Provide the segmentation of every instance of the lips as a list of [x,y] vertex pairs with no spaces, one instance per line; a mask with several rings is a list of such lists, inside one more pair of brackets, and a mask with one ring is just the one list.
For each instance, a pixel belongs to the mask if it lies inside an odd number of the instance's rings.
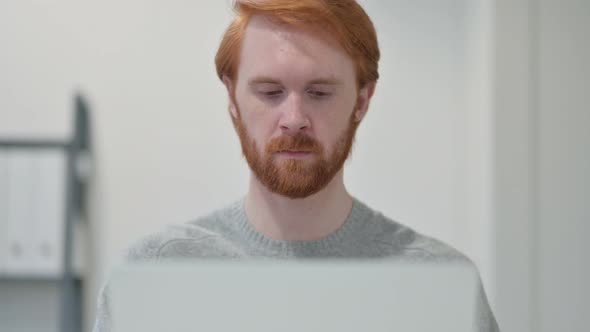
[[278,152],[278,155],[282,156],[282,157],[299,159],[300,158],[306,158],[310,156],[311,155],[311,151],[291,150],[282,150]]

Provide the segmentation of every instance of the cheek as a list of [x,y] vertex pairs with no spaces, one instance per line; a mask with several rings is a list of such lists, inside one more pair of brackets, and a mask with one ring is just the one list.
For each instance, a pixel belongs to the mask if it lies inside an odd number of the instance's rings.
[[243,112],[242,117],[242,122],[246,129],[250,138],[254,140],[257,149],[259,153],[263,153],[266,146],[272,137],[276,127],[276,121],[272,118],[271,114],[266,114],[263,112]]
[[322,118],[319,125],[323,127],[321,131],[322,133],[326,131],[333,133],[333,136],[339,135],[347,128],[350,121],[350,116],[352,115],[354,106],[352,102],[339,102],[332,105],[326,111],[321,113],[322,114]]
[[274,131],[274,126],[278,121],[278,119],[274,119],[275,113],[270,110],[254,96],[248,93],[244,93],[244,90],[238,90],[236,93],[236,99],[239,109],[241,122],[247,131],[250,138],[254,140],[259,149],[266,144]]
[[321,125],[319,124],[315,127],[316,138],[322,145],[325,149],[326,157],[329,157],[333,152],[336,146],[342,138],[345,133],[348,126],[348,121],[343,121],[338,118],[338,125],[334,122],[322,122]]
[[354,106],[353,103],[348,101],[336,104],[327,112],[323,113],[322,118],[317,120],[314,130],[316,136],[323,143],[325,147],[331,150],[333,147],[350,126],[350,121],[353,111]]
[[356,94],[354,90],[345,89],[345,91],[341,91],[338,96],[327,105],[324,113],[331,123],[336,126],[344,126],[344,124],[347,124],[354,109],[356,105]]

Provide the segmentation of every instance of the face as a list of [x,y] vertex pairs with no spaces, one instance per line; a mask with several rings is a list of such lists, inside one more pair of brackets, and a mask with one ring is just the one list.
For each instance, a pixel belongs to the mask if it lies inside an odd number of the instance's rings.
[[243,154],[257,179],[271,191],[290,198],[304,198],[316,193],[327,186],[340,171],[350,152],[357,126],[368,108],[374,85],[370,85],[361,89],[357,88],[355,68],[352,60],[333,38],[318,31],[304,30],[275,24],[262,17],[253,17],[248,25],[243,42],[239,68],[235,82],[224,78],[230,97],[230,112],[241,142]]

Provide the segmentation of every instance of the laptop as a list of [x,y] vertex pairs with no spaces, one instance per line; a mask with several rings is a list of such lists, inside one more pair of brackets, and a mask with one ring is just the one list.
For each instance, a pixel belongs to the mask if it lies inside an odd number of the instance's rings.
[[111,303],[113,332],[141,331],[146,332],[202,332],[277,332],[357,332],[361,331],[380,332],[402,331],[423,332],[439,331],[474,332],[474,320],[477,279],[475,268],[465,264],[409,263],[387,260],[351,261],[334,261],[314,260],[308,261],[192,260],[188,261],[170,261],[124,265],[114,272],[111,281]]

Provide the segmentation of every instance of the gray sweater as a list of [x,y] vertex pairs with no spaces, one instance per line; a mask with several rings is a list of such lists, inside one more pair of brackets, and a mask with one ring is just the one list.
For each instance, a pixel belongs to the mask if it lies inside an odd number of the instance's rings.
[[[141,240],[129,250],[127,257],[131,261],[155,261],[170,258],[230,258],[241,259],[265,257],[281,259],[314,258],[378,258],[393,257],[415,262],[424,261],[452,262],[463,261],[472,264],[467,258],[456,250],[436,240],[419,234],[407,227],[393,221],[354,198],[352,209],[345,223],[335,232],[320,240],[295,242],[291,241],[277,241],[261,234],[249,223],[244,210],[244,200],[242,199],[225,208],[185,224],[170,227],[161,232]],[[481,283],[476,310],[476,320],[479,332],[494,332],[499,330]],[[94,332],[110,332],[110,327],[108,281],[100,291]]]

